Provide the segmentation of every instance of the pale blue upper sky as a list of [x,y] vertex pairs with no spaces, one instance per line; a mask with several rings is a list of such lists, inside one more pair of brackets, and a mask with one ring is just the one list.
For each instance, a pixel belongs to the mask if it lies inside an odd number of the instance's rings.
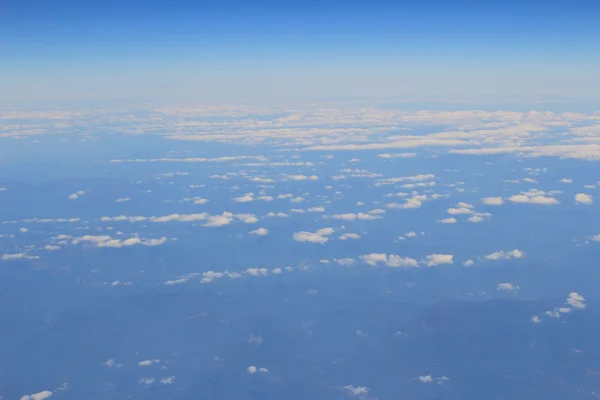
[[487,2],[434,0],[429,2],[355,1],[277,1],[245,2],[237,0],[224,2],[160,1],[93,1],[5,1],[0,18],[0,35],[4,38],[0,55],[0,101],[2,105],[66,102],[76,103],[83,100],[180,101],[215,99],[233,100],[310,99],[361,97],[394,97],[404,100],[431,100],[526,99],[532,101],[544,98],[592,101],[600,90],[600,60],[597,44],[600,37],[597,1],[519,1]]

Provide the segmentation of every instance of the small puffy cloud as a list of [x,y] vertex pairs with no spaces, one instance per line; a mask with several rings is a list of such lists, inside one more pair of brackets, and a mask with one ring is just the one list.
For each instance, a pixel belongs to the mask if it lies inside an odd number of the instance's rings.
[[233,214],[231,213],[225,212],[221,215],[210,216],[207,218],[207,222],[202,226],[209,227],[221,227],[230,224],[233,220]]
[[469,214],[471,214],[475,212],[471,209],[467,207],[460,207],[458,208],[451,208],[447,209],[447,212],[452,215]]
[[251,374],[254,374],[258,372],[260,373],[264,373],[268,372],[268,369],[264,367],[257,367],[253,365],[247,368],[247,372]]
[[403,257],[393,254],[375,253],[360,256],[360,259],[368,265],[375,266],[381,263],[386,265],[389,267],[403,267],[405,268],[418,267],[419,265],[417,261],[411,258],[407,257]]
[[295,203],[299,203],[304,201],[305,199],[302,197],[299,196],[291,199],[290,198],[290,202]]
[[209,283],[217,279],[221,278],[226,275],[225,274],[221,272],[217,272],[210,270],[202,273],[202,279],[199,281],[202,283]]
[[593,204],[593,197],[590,195],[582,193],[579,193],[575,195],[575,202],[581,204]]
[[418,379],[420,382],[425,383],[432,383],[433,381],[433,377],[431,375],[427,375],[425,376],[419,376]]
[[114,201],[117,203],[121,203],[130,201],[133,199],[130,197],[126,197],[122,198],[118,198]]
[[491,218],[492,215],[489,213],[476,213],[470,217],[467,221],[473,223],[479,223],[484,221],[487,219]]
[[399,158],[411,158],[416,156],[418,154],[414,153],[396,153],[394,154],[388,153],[377,154],[378,157],[386,159]]
[[144,377],[140,379],[139,382],[141,384],[148,386],[152,385],[156,380],[155,378],[150,378]]
[[315,175],[309,176],[299,174],[297,175],[286,175],[285,174],[284,179],[288,180],[299,181],[304,181],[308,180],[312,181],[316,181],[319,179],[318,176]]
[[574,181],[572,179],[568,178],[564,178],[562,179],[558,182],[570,184]]
[[525,253],[517,249],[510,251],[499,251],[489,254],[485,256],[485,259],[490,260],[499,260],[503,259],[507,260],[512,259],[519,259],[523,257],[524,257]]
[[348,395],[353,396],[361,397],[367,395],[369,390],[367,387],[348,385],[342,388]]
[[44,400],[49,398],[53,395],[52,391],[46,390],[44,390],[44,391],[29,395],[25,395],[21,397],[21,400]]
[[286,199],[295,197],[291,194],[290,193],[286,194],[280,194],[275,197],[278,199]]
[[470,260],[467,260],[463,262],[463,266],[468,267],[470,267],[474,265],[474,261],[469,259]]
[[541,318],[538,316],[534,316],[533,318],[532,316],[531,322],[536,324],[541,322]]
[[269,212],[267,215],[267,217],[272,217],[285,218],[289,217],[289,215],[285,213],[281,212],[276,213],[272,212]]
[[82,196],[86,194],[86,192],[82,190],[81,190],[79,191],[78,191],[69,195],[68,199],[71,200],[73,200],[77,199]]
[[548,205],[554,205],[559,203],[555,198],[542,195],[529,196],[525,194],[516,195],[510,196],[508,200],[514,203],[525,203],[529,204]]
[[453,224],[457,222],[456,218],[452,217],[448,218],[446,218],[444,219],[438,220],[439,223],[446,224]]
[[28,231],[28,229],[26,228],[21,228],[20,227],[19,232],[23,233],[27,233]]
[[251,202],[255,199],[254,198],[252,193],[249,193],[243,196],[234,198],[233,201],[239,203],[244,203]]
[[355,233],[347,233],[340,235],[339,239],[341,240],[356,239],[360,239],[360,235]]
[[268,229],[264,228],[259,228],[255,230],[249,232],[249,234],[255,235],[262,236],[268,235],[269,231]]
[[486,197],[481,199],[482,203],[488,205],[492,205],[497,206],[505,204],[504,203],[504,199],[503,201],[502,197]]
[[502,291],[509,291],[509,292],[518,290],[520,287],[511,283],[501,283],[497,285],[497,290]]
[[141,367],[147,367],[156,364],[160,363],[160,360],[158,359],[151,359],[153,360],[148,359],[150,360],[145,360],[138,362],[138,365]]
[[324,218],[328,218],[342,220],[350,221],[359,220],[372,220],[381,219],[380,212],[373,212],[377,210],[373,210],[368,213],[349,213],[339,214],[324,216]]
[[445,264],[453,264],[453,255],[447,254],[430,254],[432,255],[427,255],[424,260],[424,263],[429,267]]
[[164,385],[173,384],[175,380],[175,376],[171,376],[169,377],[161,378],[160,383]]
[[32,256],[24,252],[20,252],[22,253],[10,254],[3,254],[0,258],[5,261],[14,260],[30,260],[39,259],[39,256]]
[[586,306],[584,297],[579,294],[575,292],[571,292],[573,293],[570,293],[567,299],[567,304],[568,304],[574,308],[581,309],[585,308]]
[[329,237],[334,233],[334,228],[322,228],[313,233],[314,232],[310,232],[304,231],[296,232],[292,235],[294,240],[300,242],[305,242],[318,243],[323,244],[329,241]]
[[322,206],[316,206],[307,209],[307,212],[324,212],[325,210],[326,209]]
[[252,276],[266,276],[268,273],[268,269],[264,268],[249,268],[244,271],[244,272]]

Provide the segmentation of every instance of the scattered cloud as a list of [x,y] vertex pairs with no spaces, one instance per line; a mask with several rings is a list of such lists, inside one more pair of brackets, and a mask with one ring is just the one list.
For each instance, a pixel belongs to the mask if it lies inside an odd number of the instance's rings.
[[515,285],[511,283],[501,283],[497,285],[497,290],[502,291],[506,291],[510,292],[519,290],[521,288],[517,285]]
[[590,195],[582,193],[579,193],[575,195],[575,202],[581,204],[593,204],[593,197]]
[[510,251],[499,251],[489,254],[485,256],[485,259],[490,260],[498,260],[505,259],[503,260],[515,259],[519,259],[525,256],[525,253],[517,249]]
[[269,231],[268,229],[264,228],[258,228],[258,229],[250,231],[249,234],[255,235],[262,236],[268,235]]
[[323,244],[329,241],[329,237],[334,233],[334,228],[322,228],[313,233],[311,232],[303,231],[297,232],[293,234],[293,240],[300,242],[305,242],[318,243]]
[[21,397],[21,400],[44,400],[50,398],[53,394],[53,392],[48,390],[44,390],[44,391],[29,395],[25,395]]
[[87,193],[83,190],[82,190],[75,192],[68,196],[69,201],[70,200],[74,200],[77,199],[82,196],[86,194]]
[[502,197],[486,197],[481,199],[483,204],[490,205],[498,206],[504,204],[504,199],[503,201]]
[[356,239],[360,239],[360,235],[355,233],[346,233],[339,236],[340,241],[341,240]]

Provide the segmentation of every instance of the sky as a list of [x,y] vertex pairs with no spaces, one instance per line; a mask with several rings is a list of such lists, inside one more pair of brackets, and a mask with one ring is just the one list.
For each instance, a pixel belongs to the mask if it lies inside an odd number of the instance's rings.
[[202,2],[182,1],[100,1],[96,2],[58,1],[11,1],[4,1],[0,18],[1,54],[0,100],[4,106],[93,101],[126,101],[131,103],[217,100],[232,101],[321,100],[359,98],[394,98],[404,101],[499,101],[535,100],[594,101],[600,86],[597,70],[600,66],[600,57],[595,49],[600,33],[597,21],[598,3],[590,1],[502,1],[486,2],[464,1],[324,1]]

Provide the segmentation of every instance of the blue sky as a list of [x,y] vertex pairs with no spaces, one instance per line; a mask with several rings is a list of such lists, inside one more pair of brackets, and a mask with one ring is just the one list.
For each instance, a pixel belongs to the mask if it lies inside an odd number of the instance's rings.
[[0,33],[5,39],[1,51],[3,72],[0,82],[2,104],[37,102],[123,99],[135,101],[148,100],[160,101],[218,99],[234,100],[309,99],[363,97],[398,97],[404,100],[473,100],[492,97],[540,99],[545,97],[592,100],[600,87],[596,71],[600,66],[597,46],[600,30],[595,20],[600,6],[591,1],[461,2],[453,1],[407,2],[375,1],[275,2],[109,1],[87,2],[65,1],[7,1],[0,19]]

